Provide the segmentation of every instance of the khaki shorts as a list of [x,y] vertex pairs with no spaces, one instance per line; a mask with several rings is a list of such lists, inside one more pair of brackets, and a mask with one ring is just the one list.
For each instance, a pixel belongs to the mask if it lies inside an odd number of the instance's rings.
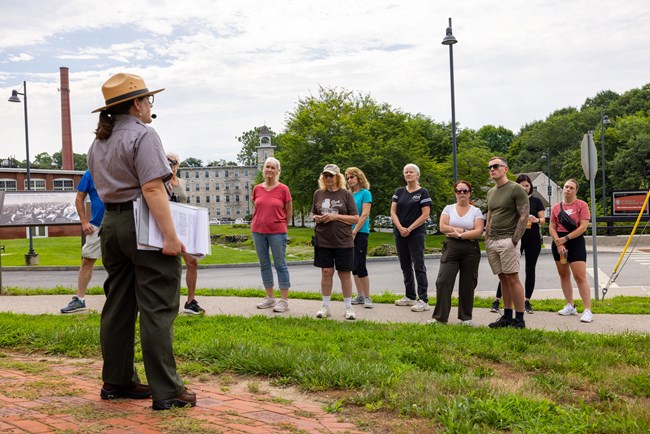
[[94,230],[92,234],[86,236],[86,241],[82,248],[81,254],[83,258],[96,259],[101,257],[101,244],[99,234],[99,228],[93,225],[92,226]]
[[489,264],[492,270],[493,274],[497,275],[502,273],[509,274],[518,273],[520,269],[520,264],[521,254],[520,247],[521,241],[519,241],[517,245],[513,245],[511,238],[504,239],[496,240],[489,239],[485,246]]

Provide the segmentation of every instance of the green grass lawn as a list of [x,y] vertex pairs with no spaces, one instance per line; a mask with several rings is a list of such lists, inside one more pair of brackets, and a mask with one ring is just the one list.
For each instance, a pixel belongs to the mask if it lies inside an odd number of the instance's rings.
[[[246,241],[234,244],[227,244],[217,243],[212,245],[212,254],[201,261],[201,264],[224,264],[257,262],[257,257],[254,250],[251,234],[250,227],[238,225],[216,225],[211,227],[211,234],[224,236],[243,235],[249,237]],[[33,238],[34,251],[39,255],[39,266],[79,266],[81,259],[81,237],[53,237],[51,238]],[[289,261],[313,259],[313,249],[310,244],[314,229],[309,228],[289,227],[289,244],[287,250],[287,256]],[[6,249],[2,255],[2,266],[25,266],[24,255],[29,251],[29,239],[14,239],[12,240],[1,240]],[[394,246],[393,234],[389,232],[373,232],[369,238],[369,249],[385,244]],[[426,248],[432,250],[441,248],[444,237],[440,235],[435,235],[426,237]],[[101,259],[96,263],[101,266]]]
[[[376,418],[399,420],[403,418],[425,421],[428,432],[473,433],[647,433],[650,429],[650,336],[641,334],[603,335],[572,332],[454,327],[435,327],[412,324],[382,324],[363,321],[345,322],[309,319],[256,316],[249,318],[220,315],[197,317],[180,317],[175,321],[174,345],[179,370],[185,378],[200,381],[204,375],[237,374],[263,376],[278,386],[293,385],[308,391],[328,394],[331,401],[323,408],[333,413],[339,412],[374,433]],[[0,348],[4,350],[81,358],[99,358],[99,314],[65,316],[0,314]],[[139,347],[136,354],[138,369],[143,371]],[[4,359],[0,352],[0,370]]]

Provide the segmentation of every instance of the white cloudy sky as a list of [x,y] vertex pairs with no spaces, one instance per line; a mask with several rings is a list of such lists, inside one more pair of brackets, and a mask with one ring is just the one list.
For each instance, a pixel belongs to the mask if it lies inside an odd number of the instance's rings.
[[87,153],[98,116],[89,112],[103,105],[101,85],[112,73],[129,72],[143,76],[149,88],[167,88],[156,96],[154,125],[167,149],[176,151],[182,158],[193,156],[208,161],[222,158],[233,161],[240,146],[234,137],[264,123],[276,131],[283,130],[286,113],[292,111],[298,99],[317,92],[319,86],[340,87],[361,92],[408,112],[427,114],[437,121],[450,121],[449,49],[441,43],[450,16],[458,43],[454,47],[456,118],[462,127],[478,128],[486,124],[502,125],[517,132],[522,125],[545,117],[555,109],[581,105],[585,99],[605,89],[621,92],[650,83],[650,7],[647,0],[498,0],[278,0],[203,0],[109,1],[69,0],[58,2],[24,0],[1,3],[2,23],[0,27],[0,96],[7,95],[0,104],[0,157],[25,158],[23,107],[5,100],[27,80],[31,156],[41,152],[55,153],[61,146],[59,66],[70,68],[73,144],[75,152]]

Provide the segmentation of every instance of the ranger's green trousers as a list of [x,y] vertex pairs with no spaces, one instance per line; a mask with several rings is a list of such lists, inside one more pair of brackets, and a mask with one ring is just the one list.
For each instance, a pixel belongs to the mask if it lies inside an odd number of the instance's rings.
[[147,381],[151,389],[153,400],[169,399],[177,396],[183,392],[184,386],[177,372],[173,351],[173,324],[179,309],[181,266],[180,257],[169,256],[157,251],[137,250],[133,209],[111,209],[107,206],[101,233],[102,261],[109,275],[104,284],[104,291],[107,297],[101,316],[100,340],[104,362],[102,376],[104,382],[114,385],[125,385],[138,380],[134,367],[135,326],[137,317],[140,312],[140,333],[143,358]]

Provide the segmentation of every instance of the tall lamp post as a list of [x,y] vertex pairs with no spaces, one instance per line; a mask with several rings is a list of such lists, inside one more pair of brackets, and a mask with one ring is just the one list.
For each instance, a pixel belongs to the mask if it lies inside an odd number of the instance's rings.
[[441,44],[449,46],[450,70],[451,98],[451,107],[452,139],[453,169],[453,176],[454,184],[457,180],[457,153],[456,132],[455,109],[454,79],[453,54],[453,45],[458,42],[452,33],[452,19],[449,17],[449,25],[446,30],[446,35]]
[[[30,167],[29,146],[28,119],[27,99],[26,81],[23,81],[23,92],[21,93],[16,90],[12,90],[11,97],[7,100],[10,102],[21,103],[21,99],[17,96],[22,95],[24,98],[24,118],[25,130],[26,152],[26,163],[27,185],[27,191],[31,190],[31,180]],[[27,265],[32,265],[32,258],[36,258],[38,256],[33,249],[33,239],[32,228],[28,226],[29,238],[29,252],[25,257]]]
[[607,215],[606,187],[605,158],[605,145],[604,126],[611,123],[607,115],[604,115],[603,109],[601,106],[601,159],[602,171],[601,175],[602,181],[602,202],[603,216]]
[[541,158],[547,160],[547,192],[549,207],[549,217],[550,215],[550,209],[552,208],[551,199],[552,194],[551,181],[551,168],[550,149],[546,149],[548,150],[546,152],[542,154]]

